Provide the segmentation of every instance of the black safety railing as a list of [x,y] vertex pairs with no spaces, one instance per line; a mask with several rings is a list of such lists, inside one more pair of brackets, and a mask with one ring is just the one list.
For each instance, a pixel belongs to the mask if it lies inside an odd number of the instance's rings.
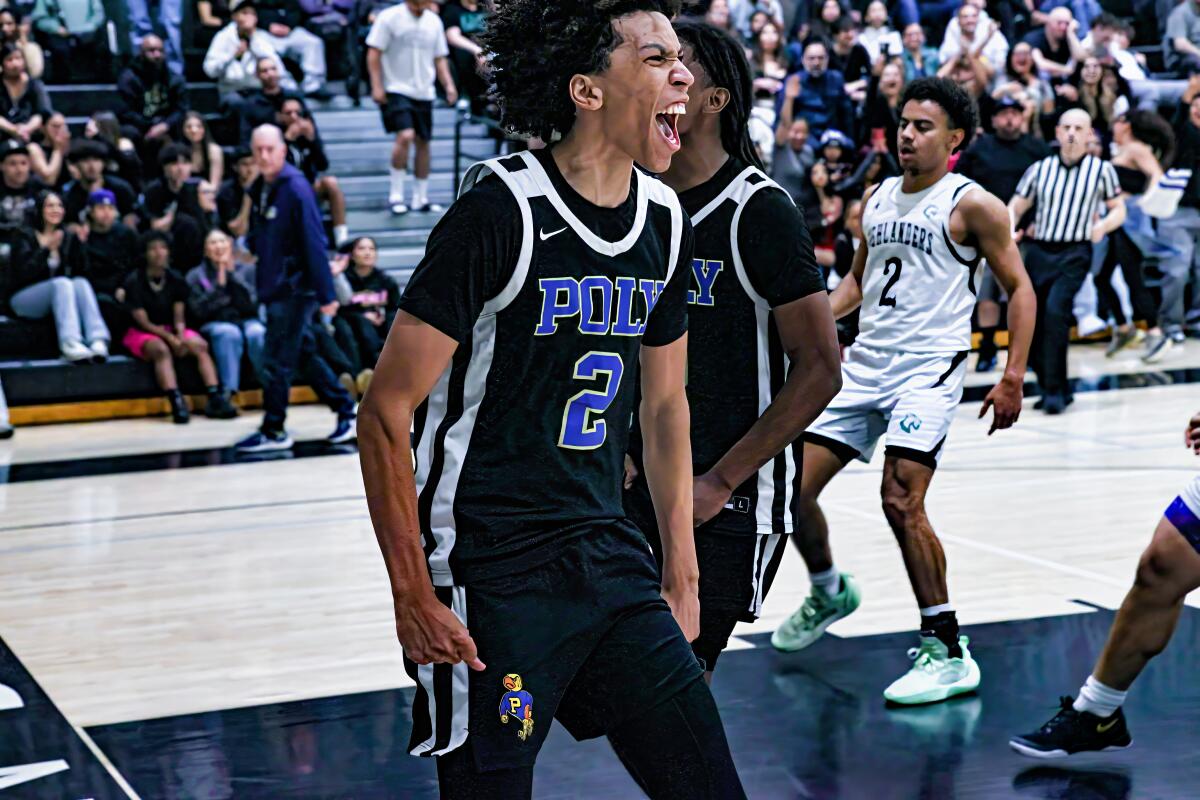
[[[490,117],[472,114],[468,109],[460,108],[455,123],[454,146],[454,196],[458,196],[462,172],[462,161],[465,157],[470,164],[491,158],[511,151],[513,145],[520,144],[517,140],[511,139],[496,120]],[[493,137],[477,142],[482,145],[486,141],[489,152],[465,152],[462,132],[464,127],[470,125],[482,125],[492,133]]]

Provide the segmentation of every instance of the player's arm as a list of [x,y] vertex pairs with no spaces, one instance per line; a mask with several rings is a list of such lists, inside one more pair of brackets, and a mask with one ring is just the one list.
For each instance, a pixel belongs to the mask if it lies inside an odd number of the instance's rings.
[[994,410],[989,436],[997,430],[1007,428],[1017,421],[1022,407],[1023,385],[1036,316],[1036,296],[1011,232],[1010,211],[997,197],[981,190],[968,191],[953,213],[961,214],[967,231],[977,239],[980,253],[1009,297],[1008,310],[1009,350],[1004,375],[987,396],[980,413],[981,418],[991,406]]
[[1010,232],[1010,236],[1015,242],[1019,242],[1023,236],[1023,232],[1017,227],[1024,216],[1033,206],[1033,199],[1016,194],[1009,202],[1007,206],[1007,211],[1009,219],[1008,223]]
[[[868,255],[868,246],[865,232],[864,237],[854,255],[851,269],[830,295],[829,299],[834,319],[840,319],[851,313],[861,305],[863,297],[862,292],[862,282]],[[865,209],[878,184],[865,193],[862,202]]]

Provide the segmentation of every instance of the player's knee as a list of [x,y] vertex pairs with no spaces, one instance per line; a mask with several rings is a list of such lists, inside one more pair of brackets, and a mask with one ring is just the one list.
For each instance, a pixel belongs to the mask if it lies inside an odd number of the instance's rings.
[[894,529],[898,531],[905,530],[917,519],[921,510],[921,499],[897,482],[891,481],[885,483],[882,489],[881,496],[883,510],[887,519]]
[[1176,587],[1175,572],[1177,568],[1177,561],[1152,544],[1142,555],[1139,562],[1135,578],[1135,586],[1144,592],[1149,592],[1159,595],[1178,594]]

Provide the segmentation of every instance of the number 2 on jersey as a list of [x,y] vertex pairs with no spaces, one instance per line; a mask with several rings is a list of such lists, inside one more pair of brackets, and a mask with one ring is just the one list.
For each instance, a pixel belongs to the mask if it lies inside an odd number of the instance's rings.
[[888,296],[889,291],[893,288],[900,279],[902,268],[902,263],[899,258],[893,257],[888,259],[885,263],[883,272],[884,276],[891,275],[884,287],[879,302],[879,307],[895,307],[897,302],[896,295]]
[[589,351],[575,363],[573,378],[577,380],[604,380],[603,388],[582,390],[568,400],[564,412],[558,446],[566,449],[583,450],[597,449],[603,445],[606,439],[607,425],[604,419],[592,416],[603,414],[615,399],[623,373],[623,362],[619,354],[610,352]]

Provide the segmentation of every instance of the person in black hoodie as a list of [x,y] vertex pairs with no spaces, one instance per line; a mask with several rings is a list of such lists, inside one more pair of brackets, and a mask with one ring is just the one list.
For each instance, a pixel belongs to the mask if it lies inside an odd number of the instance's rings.
[[142,39],[139,54],[118,77],[117,88],[123,105],[117,115],[122,125],[132,130],[126,132],[128,138],[141,141],[148,152],[144,153],[143,160],[152,163],[158,149],[181,127],[184,115],[191,109],[186,83],[183,78],[170,70],[167,65],[163,41],[156,35],[147,35]]
[[206,342],[200,334],[186,326],[185,318],[189,289],[184,277],[170,269],[171,251],[169,234],[153,229],[142,236],[139,249],[144,256],[143,266],[127,278],[124,287],[126,301],[134,322],[122,339],[124,345],[135,357],[153,363],[157,382],[168,398],[174,422],[185,425],[190,419],[188,406],[178,387],[174,359],[194,358],[207,391],[205,415],[211,418],[228,419],[237,415],[220,386],[216,370]]
[[329,169],[329,162],[314,121],[302,101],[296,98],[287,98],[283,103],[277,121],[284,134],[288,149],[287,160],[299,169],[312,184],[319,201],[328,203],[333,225],[334,243],[338,248],[348,240],[348,228],[346,224],[346,201],[336,176],[321,174]]
[[188,146],[172,143],[163,148],[159,155],[159,164],[163,171],[163,177],[147,185],[143,195],[144,227],[152,229],[170,232],[179,257],[188,259],[187,263],[181,263],[182,268],[189,269],[199,262],[203,244],[206,212],[201,205],[199,195],[200,181],[193,178],[191,152]]
[[117,199],[109,189],[97,189],[89,195],[86,222],[74,231],[84,243],[85,275],[94,290],[105,321],[111,330],[123,332],[128,323],[123,304],[124,296],[123,283],[136,264],[137,236],[133,230],[117,219]]
[[364,395],[373,376],[373,369],[382,351],[384,342],[397,313],[401,292],[395,280],[377,268],[378,255],[376,242],[371,237],[358,237],[345,246],[334,271],[343,270],[335,281],[341,304],[335,322],[338,342],[348,353],[353,362],[362,366],[355,379],[358,395]]
[[261,374],[266,326],[257,317],[258,309],[253,288],[254,282],[253,267],[235,262],[232,238],[222,231],[213,229],[205,239],[205,260],[186,274],[186,281],[191,291],[187,310],[209,343],[226,396],[239,391],[242,356],[248,356],[257,373]]

